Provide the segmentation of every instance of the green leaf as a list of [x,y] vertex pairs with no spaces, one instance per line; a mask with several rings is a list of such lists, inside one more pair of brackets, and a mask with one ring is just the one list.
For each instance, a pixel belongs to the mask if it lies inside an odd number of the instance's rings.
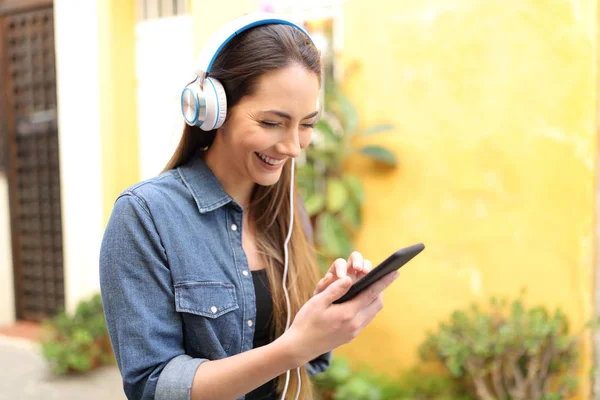
[[336,394],[334,399],[338,400],[377,400],[381,399],[380,389],[366,377],[358,375],[351,378]]
[[365,194],[362,182],[355,176],[350,174],[346,174],[343,179],[347,189],[352,199],[359,204],[363,204],[365,200]]
[[322,252],[317,252],[317,261],[319,265],[319,267],[323,275],[327,273],[327,272],[331,266],[332,261],[327,258],[326,255],[321,253]]
[[334,150],[326,147],[319,148],[314,148],[310,153],[310,158],[325,165],[329,167],[336,164],[336,155]]
[[320,193],[315,193],[305,201],[305,206],[307,213],[311,216],[315,215],[323,209],[325,205],[325,196]]
[[346,96],[339,92],[336,97],[336,102],[340,112],[343,119],[343,124],[347,134],[350,134],[356,130],[358,126],[358,114],[355,107],[352,103]]
[[308,163],[304,165],[303,166],[296,169],[296,178],[298,179],[302,178],[303,179],[313,179],[319,176],[313,164]]
[[360,228],[361,222],[360,207],[355,203],[351,202],[347,202],[340,212],[340,218],[343,223],[347,226],[352,233],[355,233],[358,228]]
[[327,373],[331,377],[333,381],[339,384],[342,383],[352,376],[352,372],[350,366],[347,360],[342,358],[343,359],[336,359],[336,361],[332,363]]
[[390,131],[395,129],[395,126],[391,124],[380,124],[368,128],[361,132],[361,136],[368,136],[379,133],[386,132]]
[[75,369],[77,371],[83,372],[91,369],[92,364],[92,360],[83,354],[70,354],[68,358],[68,362],[71,368]]
[[342,209],[342,208],[346,203],[348,199],[348,192],[345,185],[340,179],[335,178],[331,178],[327,180],[327,199],[326,199],[328,211],[335,213]]
[[351,253],[352,245],[348,233],[342,224],[329,212],[323,212],[317,219],[316,236],[322,252],[328,256],[333,258],[342,257],[346,258]]
[[72,340],[76,343],[83,345],[89,345],[93,342],[93,338],[88,331],[84,327],[80,327],[75,329]]
[[325,119],[320,119],[315,125],[314,129],[320,132],[323,136],[325,143],[328,144],[338,145],[341,141],[341,136],[336,134],[333,128],[329,122]]
[[62,350],[61,346],[59,343],[55,342],[45,342],[47,343],[42,343],[42,352],[44,356],[47,360],[56,360],[60,357]]
[[391,166],[395,166],[397,163],[396,159],[393,153],[387,149],[383,147],[374,145],[368,145],[360,148],[359,152],[364,155],[368,157],[372,158],[378,161]]

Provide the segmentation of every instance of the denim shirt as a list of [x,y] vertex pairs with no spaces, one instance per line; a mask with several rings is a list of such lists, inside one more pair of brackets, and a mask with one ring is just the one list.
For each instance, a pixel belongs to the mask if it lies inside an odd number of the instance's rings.
[[[205,361],[220,359],[253,349],[256,308],[253,280],[242,244],[242,207],[226,193],[198,152],[188,163],[133,186],[125,191],[117,198],[103,238],[100,254],[100,283],[105,315],[111,342],[122,377],[125,393],[129,399],[189,399],[194,376],[199,365]],[[310,376],[324,371],[331,363],[331,351],[306,364]]]

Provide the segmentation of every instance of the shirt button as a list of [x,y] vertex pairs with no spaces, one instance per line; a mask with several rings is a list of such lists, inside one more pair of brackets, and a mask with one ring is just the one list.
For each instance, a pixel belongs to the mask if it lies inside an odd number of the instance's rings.
[[217,307],[213,306],[212,305],[211,310],[213,314],[217,313]]
[[237,231],[237,226],[236,224],[232,224],[231,226],[231,230],[236,231]]
[[249,327],[251,327],[253,325],[253,321],[252,320],[248,320],[248,322],[247,322]]
[[249,271],[245,270],[242,272],[244,276],[248,276],[248,272]]

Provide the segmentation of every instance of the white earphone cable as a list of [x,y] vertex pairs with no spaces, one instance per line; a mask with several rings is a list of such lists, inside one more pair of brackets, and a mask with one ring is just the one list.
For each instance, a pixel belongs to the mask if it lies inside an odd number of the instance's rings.
[[[284,267],[283,280],[282,284],[287,306],[287,321],[285,331],[289,328],[291,321],[291,306],[286,284],[289,261],[288,246],[292,233],[294,218],[294,176],[295,160],[293,157],[291,161],[290,196],[290,220],[288,233],[284,245]],[[290,371],[287,371],[285,384],[281,399],[284,400],[287,392],[290,376]],[[301,383],[300,374],[300,368],[297,368],[298,384],[295,399],[298,400],[300,392]]]

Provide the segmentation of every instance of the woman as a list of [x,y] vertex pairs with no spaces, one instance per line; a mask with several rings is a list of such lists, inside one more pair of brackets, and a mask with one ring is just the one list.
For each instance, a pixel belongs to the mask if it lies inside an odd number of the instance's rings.
[[[224,84],[228,113],[222,126],[206,132],[195,126],[186,126],[180,144],[162,174],[125,190],[117,199],[103,239],[100,260],[101,289],[107,324],[128,399],[274,399],[282,396],[312,399],[309,375],[321,372],[330,364],[331,350],[353,339],[383,307],[381,292],[398,276],[392,273],[355,299],[339,305],[331,304],[372,267],[357,251],[346,260],[337,260],[323,279],[318,280],[318,269],[310,242],[310,226],[300,202],[290,207],[293,161],[310,142],[312,128],[318,117],[317,103],[321,71],[318,51],[300,28],[279,23],[256,26],[234,37],[217,53],[209,75]],[[287,328],[288,300],[291,325]],[[292,226],[292,234],[288,242],[285,237]],[[296,369],[300,374],[285,374]]]

